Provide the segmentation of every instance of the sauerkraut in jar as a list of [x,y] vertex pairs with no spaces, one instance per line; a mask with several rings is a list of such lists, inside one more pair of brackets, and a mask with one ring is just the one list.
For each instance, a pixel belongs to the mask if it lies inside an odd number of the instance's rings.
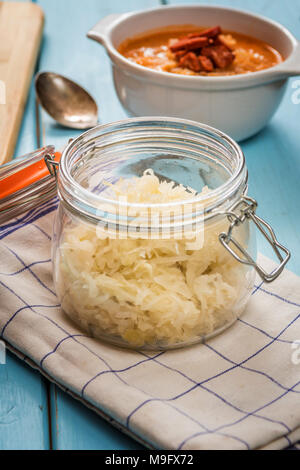
[[[239,201],[244,202],[247,185],[247,172],[243,155],[238,145],[218,131],[196,123],[177,119],[139,118],[94,128],[72,142],[62,155],[58,183],[60,204],[55,223],[53,260],[55,286],[64,311],[88,334],[117,345],[134,348],[165,349],[189,345],[203,340],[223,330],[234,322],[243,312],[254,283],[254,270],[251,264],[238,262],[239,246],[254,261],[256,254],[255,240],[248,217],[236,224],[232,207],[239,207]],[[234,246],[228,250],[229,240],[234,232]]]

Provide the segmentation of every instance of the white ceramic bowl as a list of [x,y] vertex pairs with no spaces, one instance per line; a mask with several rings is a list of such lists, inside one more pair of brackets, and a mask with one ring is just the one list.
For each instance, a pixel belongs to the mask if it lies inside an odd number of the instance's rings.
[[[109,15],[101,20],[88,32],[88,37],[100,42],[106,49],[112,63],[115,88],[119,99],[129,116],[170,116],[199,121],[220,129],[236,140],[241,140],[253,135],[263,128],[278,108],[285,91],[288,77],[300,74],[300,43],[285,27],[264,17],[236,9],[208,6],[176,6],[158,8],[139,12]],[[157,71],[139,65],[128,60],[116,50],[123,40],[150,30],[172,25],[195,24],[201,26],[211,26],[219,24],[225,29],[250,35],[269,43],[286,58],[283,62],[271,68],[262,71],[232,76],[186,76]]]

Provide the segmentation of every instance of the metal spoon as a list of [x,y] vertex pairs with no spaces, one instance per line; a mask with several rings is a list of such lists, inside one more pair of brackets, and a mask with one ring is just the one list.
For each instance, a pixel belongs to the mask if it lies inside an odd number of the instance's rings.
[[98,111],[96,103],[89,93],[77,84],[69,79],[56,73],[48,72],[43,72],[36,75],[35,82],[35,87],[38,100],[45,111],[57,122],[64,126],[77,129],[87,129],[95,126],[98,121]]

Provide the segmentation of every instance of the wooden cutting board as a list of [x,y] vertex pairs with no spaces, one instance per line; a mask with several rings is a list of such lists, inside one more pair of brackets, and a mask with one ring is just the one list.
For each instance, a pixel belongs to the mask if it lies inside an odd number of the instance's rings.
[[40,45],[44,20],[43,12],[39,6],[31,2],[0,2],[0,164],[10,160],[12,158],[26,102],[28,92]]

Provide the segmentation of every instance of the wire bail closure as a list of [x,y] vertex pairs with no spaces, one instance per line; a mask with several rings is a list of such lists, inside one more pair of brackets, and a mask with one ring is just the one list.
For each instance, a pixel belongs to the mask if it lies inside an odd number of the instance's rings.
[[55,161],[52,155],[50,154],[46,154],[44,157],[45,163],[51,176],[54,176],[57,181],[57,170],[59,166],[59,162]]
[[[258,204],[256,200],[247,196],[243,196],[240,200],[231,207],[229,211],[222,212],[222,214],[227,215],[230,225],[227,233],[222,232],[219,236],[219,239],[222,244],[231,254],[236,260],[244,264],[253,266],[263,281],[269,283],[275,280],[280,275],[291,256],[290,252],[286,247],[279,243],[272,227],[263,219],[255,214]],[[251,219],[272,247],[280,262],[280,264],[272,273],[268,273],[260,266],[256,262],[250,255],[232,235],[234,228],[244,223],[246,219]],[[235,251],[231,248],[230,243],[245,257],[243,258]],[[234,211],[240,210],[239,215]],[[283,257],[281,252],[285,253],[285,257]]]

